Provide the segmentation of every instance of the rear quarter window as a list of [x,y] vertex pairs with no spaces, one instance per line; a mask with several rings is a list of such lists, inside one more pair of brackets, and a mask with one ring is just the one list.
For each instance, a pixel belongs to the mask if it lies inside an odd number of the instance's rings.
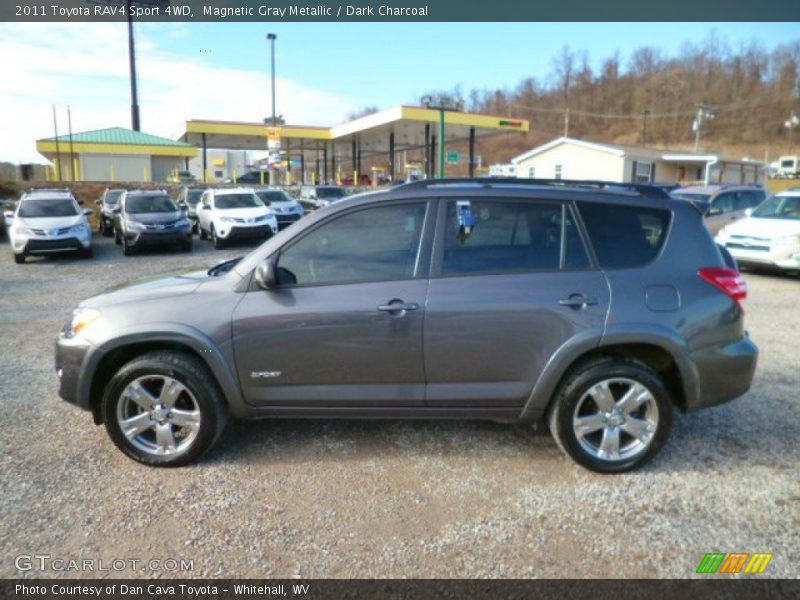
[[656,257],[664,243],[669,225],[670,213],[666,210],[629,206],[582,202],[577,204],[601,268],[628,268],[642,266],[650,262]]

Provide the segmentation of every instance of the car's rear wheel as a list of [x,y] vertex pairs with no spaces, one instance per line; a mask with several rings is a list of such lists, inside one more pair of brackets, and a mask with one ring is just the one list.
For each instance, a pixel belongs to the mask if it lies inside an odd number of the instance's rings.
[[145,354],[122,367],[107,386],[103,400],[103,416],[107,431],[112,440],[127,456],[147,465],[169,467],[182,466],[196,459],[213,445],[224,428],[227,416],[224,398],[211,374],[203,363],[194,357],[176,352],[161,351]]
[[123,254],[126,256],[130,256],[134,254],[134,247],[130,244],[125,236],[121,236],[122,240]]
[[24,264],[26,259],[26,257],[24,253],[14,253],[14,260],[16,264]]
[[113,231],[113,226],[106,219],[102,219],[102,235],[106,237],[108,237],[112,235]]
[[122,243],[120,234],[116,228],[114,228],[113,231],[114,241],[116,245],[120,245]]
[[202,240],[207,240],[208,236],[205,230],[198,223],[199,238]]
[[631,470],[640,466],[652,458],[667,441],[672,424],[672,404],[669,392],[660,377],[649,367],[636,361],[620,359],[606,359],[587,364],[571,373],[560,387],[550,411],[550,430],[562,450],[580,465],[600,473],[617,473]]

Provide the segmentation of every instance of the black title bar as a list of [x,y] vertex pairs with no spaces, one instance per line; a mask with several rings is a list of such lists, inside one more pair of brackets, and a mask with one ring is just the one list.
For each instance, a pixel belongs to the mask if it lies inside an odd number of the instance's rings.
[[[166,22],[484,22],[571,21],[800,21],[800,0],[670,0],[666,2],[644,2],[640,0],[571,0],[567,2],[548,0],[387,0],[380,2],[366,0],[347,3],[326,0],[304,3],[285,1],[250,0],[133,0],[129,16],[135,21]],[[123,21],[129,18],[126,0],[3,0],[0,4],[0,22],[104,22]]]

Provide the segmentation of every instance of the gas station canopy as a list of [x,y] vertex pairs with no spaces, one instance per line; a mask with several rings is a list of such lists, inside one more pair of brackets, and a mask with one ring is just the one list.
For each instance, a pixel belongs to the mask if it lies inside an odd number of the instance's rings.
[[[281,148],[289,158],[303,163],[323,160],[326,173],[329,160],[334,172],[336,161],[360,164],[362,157],[385,155],[392,177],[394,173],[394,153],[410,150],[424,149],[429,163],[434,163],[440,117],[444,113],[445,127],[445,145],[457,142],[469,142],[471,167],[474,162],[474,143],[476,138],[508,133],[521,133],[530,131],[529,120],[499,116],[411,106],[398,106],[331,127],[315,127],[291,125],[279,125]],[[201,149],[204,157],[208,148],[221,149],[263,151],[267,149],[268,124],[202,120],[191,120],[186,122],[186,131],[182,140]]]

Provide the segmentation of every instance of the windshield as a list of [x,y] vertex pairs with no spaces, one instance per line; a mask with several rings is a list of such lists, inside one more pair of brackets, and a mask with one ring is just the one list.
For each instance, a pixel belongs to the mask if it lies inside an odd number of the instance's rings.
[[343,198],[346,194],[344,188],[332,187],[318,187],[316,191],[317,194],[317,198],[324,199],[336,199]]
[[787,159],[789,160],[782,160],[780,164],[781,166],[782,167],[793,167],[795,163],[796,162],[792,159]]
[[779,219],[800,220],[800,196],[773,196],[758,206],[752,214],[752,217],[761,218]]
[[125,207],[125,211],[130,214],[153,213],[166,213],[179,211],[179,209],[171,197],[164,195],[152,196],[148,195],[144,196],[129,196],[126,200]]
[[292,200],[283,191],[279,190],[263,190],[261,191],[257,191],[256,194],[264,203],[264,204],[269,205],[273,202],[287,202]]
[[232,209],[245,208],[262,207],[264,204],[259,197],[252,193],[239,193],[235,194],[228,194],[217,196],[215,200],[215,207],[218,209]]
[[62,199],[40,199],[23,201],[19,208],[18,216],[24,218],[45,218],[74,216],[79,214],[78,208],[75,202],[67,197]]
[[189,204],[193,206],[199,202],[203,192],[202,188],[197,190],[190,190],[187,192],[186,201]]
[[110,206],[115,206],[117,205],[122,194],[122,189],[117,191],[110,191],[106,193],[105,198],[105,203]]
[[696,193],[672,192],[671,195],[675,197],[691,201],[691,202],[698,203],[708,204],[710,201],[710,194]]

